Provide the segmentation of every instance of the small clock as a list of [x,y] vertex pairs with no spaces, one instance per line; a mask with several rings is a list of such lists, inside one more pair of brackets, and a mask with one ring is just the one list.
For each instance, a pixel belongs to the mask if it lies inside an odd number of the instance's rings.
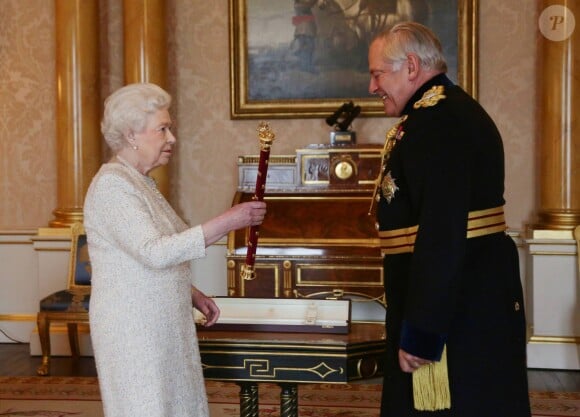
[[340,179],[345,180],[349,178],[353,175],[354,171],[354,169],[352,163],[346,161],[342,161],[335,165],[334,172],[336,176]]
[[339,158],[337,158],[333,161],[332,168],[332,172],[337,179],[343,181],[353,180],[357,173],[357,167],[356,162],[352,159],[350,155],[343,155]]

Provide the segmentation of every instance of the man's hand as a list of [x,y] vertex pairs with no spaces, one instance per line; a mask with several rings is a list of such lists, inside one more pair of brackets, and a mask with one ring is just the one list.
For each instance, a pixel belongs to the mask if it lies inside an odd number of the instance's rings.
[[426,365],[432,363],[432,361],[420,358],[410,354],[399,348],[399,363],[401,368],[403,372],[411,373],[415,371],[421,367],[421,366]]

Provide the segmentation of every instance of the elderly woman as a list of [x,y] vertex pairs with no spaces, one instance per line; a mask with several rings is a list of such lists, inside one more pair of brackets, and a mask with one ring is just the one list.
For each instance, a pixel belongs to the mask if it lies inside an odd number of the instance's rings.
[[117,90],[105,102],[102,132],[114,156],[102,166],[90,185],[85,201],[84,216],[93,273],[90,312],[91,335],[104,408],[105,416],[173,417],[186,416],[204,417],[209,415],[199,352],[192,312],[192,304],[207,316],[207,325],[214,324],[220,313],[214,302],[191,284],[192,277],[189,261],[205,256],[205,248],[233,230],[262,223],[266,210],[265,203],[256,201],[239,204],[201,225],[190,227],[184,223],[157,189],[148,172],[169,162],[176,140],[171,130],[172,123],[168,110],[172,99],[164,90],[153,84],[132,84]]

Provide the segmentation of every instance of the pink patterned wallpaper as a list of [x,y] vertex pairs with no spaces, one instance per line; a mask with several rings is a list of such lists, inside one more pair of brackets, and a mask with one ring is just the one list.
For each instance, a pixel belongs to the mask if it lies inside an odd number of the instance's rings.
[[0,228],[9,229],[42,226],[46,226],[57,203],[55,132],[56,126],[55,118],[54,19],[54,2],[39,0],[1,0],[0,25]]
[[[191,224],[200,223],[230,206],[237,182],[237,155],[258,153],[258,142],[255,130],[258,121],[233,121],[229,119],[228,30],[227,0],[168,0],[168,59],[170,92],[174,95],[173,115],[177,123],[178,150],[171,166],[173,207]],[[54,2],[45,0],[2,0],[0,19],[0,180],[0,229],[45,227],[52,218],[52,210],[56,208],[56,176],[54,103],[55,99],[54,72]],[[537,2],[504,2],[500,0],[480,1],[479,99],[495,119],[504,137],[506,153],[506,189],[508,226],[513,229],[522,229],[531,218],[534,209],[535,159],[535,87]],[[101,72],[103,97],[122,84],[122,63],[121,0],[101,0]],[[313,143],[328,142],[328,128],[322,119],[269,120],[277,136],[272,152],[276,154],[293,154],[295,149]],[[384,134],[393,121],[385,118],[356,119],[354,127],[360,143],[382,143]]]

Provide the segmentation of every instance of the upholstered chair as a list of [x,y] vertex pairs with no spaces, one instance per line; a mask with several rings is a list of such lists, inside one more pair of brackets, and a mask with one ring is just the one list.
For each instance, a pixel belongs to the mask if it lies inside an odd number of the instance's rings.
[[37,315],[37,323],[42,353],[42,362],[37,371],[38,375],[49,375],[51,350],[50,341],[50,333],[51,323],[56,322],[65,323],[67,327],[69,342],[72,356],[78,359],[79,351],[78,324],[88,324],[88,314],[91,285],[91,269],[86,236],[83,225],[80,223],[76,223],[71,226],[71,245],[67,288],[48,295],[40,301],[40,309]]

